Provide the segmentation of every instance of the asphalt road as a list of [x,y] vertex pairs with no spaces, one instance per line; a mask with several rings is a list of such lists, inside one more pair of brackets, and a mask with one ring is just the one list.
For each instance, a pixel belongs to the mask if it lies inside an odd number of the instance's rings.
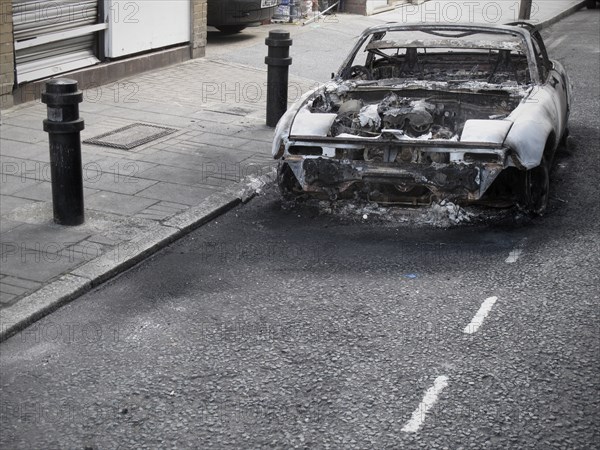
[[[571,130],[578,147],[572,154],[561,156],[553,176],[551,208],[545,217],[527,221],[510,213],[502,220],[445,229],[407,225],[355,214],[328,214],[311,204],[292,207],[281,202],[273,189],[194,232],[123,275],[57,311],[1,344],[1,448],[306,448],[599,448],[599,219],[597,174],[599,169],[599,12],[581,11],[549,29],[551,54],[565,63],[575,85]],[[486,318],[473,321],[479,310],[488,306]]]

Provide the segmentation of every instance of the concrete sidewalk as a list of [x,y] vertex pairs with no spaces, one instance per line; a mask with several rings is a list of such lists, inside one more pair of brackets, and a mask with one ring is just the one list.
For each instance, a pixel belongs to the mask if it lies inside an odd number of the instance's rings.
[[[234,62],[238,53],[252,54],[250,47],[219,55],[223,60],[201,59],[134,77],[106,86],[79,86],[84,92],[84,102],[79,106],[87,128],[81,133],[83,140],[135,123],[141,123],[175,128],[172,134],[129,150],[83,144],[82,148],[85,192],[86,223],[77,227],[56,226],[52,220],[50,173],[47,135],[41,130],[47,107],[39,102],[24,104],[2,112],[0,160],[1,167],[0,340],[5,338],[42,316],[129,267],[198,226],[253,195],[263,182],[272,178],[274,165],[269,152],[273,130],[264,125],[266,93],[266,72],[263,62],[266,49],[262,38],[255,50],[263,55],[254,59],[256,68]],[[331,59],[328,55],[349,43],[327,40],[328,45],[322,45],[310,52],[292,53],[295,68]],[[542,23],[549,23],[580,6],[583,2],[570,0],[547,0],[537,16]],[[363,28],[383,21],[400,19],[385,16],[399,13],[395,11],[374,17],[338,16],[337,22],[329,22],[332,30],[363,23]],[[290,103],[316,84],[313,80],[291,75],[290,80]],[[304,36],[313,35],[323,29],[290,29],[299,48]],[[261,34],[282,25],[261,26]],[[433,1],[421,5],[439,4],[443,11],[443,2]]]

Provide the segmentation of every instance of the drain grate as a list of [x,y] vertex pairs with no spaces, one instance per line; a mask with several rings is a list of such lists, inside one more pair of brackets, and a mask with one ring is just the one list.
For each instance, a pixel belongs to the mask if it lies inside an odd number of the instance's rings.
[[168,135],[176,131],[176,129],[140,123],[136,123],[117,129],[83,141],[84,143],[108,147],[128,150]]

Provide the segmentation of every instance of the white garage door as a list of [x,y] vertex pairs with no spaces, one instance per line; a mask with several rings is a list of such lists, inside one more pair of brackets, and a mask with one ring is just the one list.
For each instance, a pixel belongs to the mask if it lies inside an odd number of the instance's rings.
[[106,24],[98,22],[98,0],[83,0],[77,1],[63,0],[59,1],[13,0],[13,20],[15,47],[16,73],[18,83],[35,80],[77,69],[98,63],[97,53],[98,43],[98,32],[107,28]]

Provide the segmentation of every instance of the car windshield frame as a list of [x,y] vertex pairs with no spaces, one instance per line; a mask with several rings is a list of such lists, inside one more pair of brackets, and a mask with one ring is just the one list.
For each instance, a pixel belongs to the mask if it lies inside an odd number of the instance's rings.
[[[352,66],[361,48],[365,51],[376,50],[409,48],[442,49],[462,51],[477,50],[504,50],[520,52],[526,57],[529,70],[531,83],[540,85],[540,77],[536,59],[533,55],[531,36],[528,30],[516,26],[498,27],[462,25],[434,25],[430,24],[410,25],[389,24],[384,26],[378,26],[367,29],[362,34],[336,74],[338,78],[342,80],[342,74]],[[413,32],[424,33],[432,37],[429,39],[416,38],[404,39],[385,39],[386,35],[394,32]],[[488,35],[489,39],[468,39],[470,36]]]

